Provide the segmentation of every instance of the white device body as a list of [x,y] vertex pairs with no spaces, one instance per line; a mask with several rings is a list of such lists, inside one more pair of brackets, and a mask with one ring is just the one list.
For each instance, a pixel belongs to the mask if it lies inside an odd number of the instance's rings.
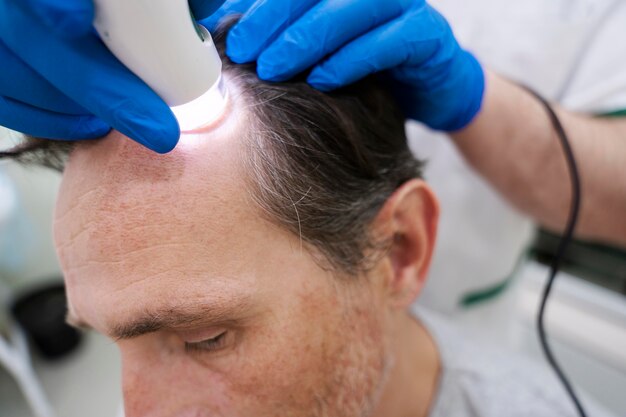
[[94,25],[104,43],[119,60],[158,94],[173,110],[183,131],[194,129],[209,122],[223,111],[225,94],[221,86],[221,60],[209,33],[205,28],[195,23],[187,0],[95,0],[96,11]]

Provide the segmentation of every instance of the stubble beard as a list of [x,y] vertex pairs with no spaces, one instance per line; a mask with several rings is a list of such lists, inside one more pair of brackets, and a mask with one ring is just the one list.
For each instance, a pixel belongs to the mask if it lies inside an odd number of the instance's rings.
[[395,361],[390,344],[383,335],[382,327],[379,322],[367,321],[358,325],[352,323],[349,328],[355,333],[349,340],[335,355],[333,361],[332,373],[328,377],[324,386],[315,395],[315,408],[309,417],[373,417],[374,410],[378,404],[389,379]]

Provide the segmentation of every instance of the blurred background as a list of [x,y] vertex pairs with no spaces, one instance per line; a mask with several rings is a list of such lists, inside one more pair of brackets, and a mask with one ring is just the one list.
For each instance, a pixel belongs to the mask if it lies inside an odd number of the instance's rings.
[[[33,309],[41,311],[41,315],[27,318],[38,320],[47,328],[56,330],[57,338],[43,339],[46,355],[33,341],[26,331],[34,378],[30,378],[21,365],[16,370],[0,364],[0,416],[13,417],[54,416],[75,417],[88,415],[95,417],[116,417],[120,409],[121,399],[119,357],[113,342],[95,333],[85,334],[78,343],[74,335],[58,327],[59,307],[58,293],[50,291],[48,297],[38,300]],[[62,277],[53,247],[51,223],[55,200],[61,176],[53,171],[33,167],[25,168],[12,163],[0,164],[0,345],[0,358],[7,357],[13,364],[22,363],[25,353],[19,351],[19,334],[14,331],[15,316],[9,311],[16,301],[42,289],[50,289],[62,284]],[[18,142],[19,135],[0,128],[0,146],[4,149]],[[39,415],[35,414],[25,394],[30,392],[31,401],[38,401],[36,384],[40,386],[42,400],[50,404],[51,410],[39,404]]]
[[[60,299],[62,279],[52,242],[51,224],[56,194],[62,177],[57,173],[42,168],[26,167],[11,162],[0,164],[0,359],[4,359],[5,365],[0,367],[0,415],[14,417],[77,417],[87,415],[94,417],[121,417],[120,358],[113,342],[93,333],[79,335],[59,325],[64,315],[64,299]],[[570,250],[548,310],[548,330],[558,357],[576,385],[618,415],[623,415],[626,408],[626,302],[626,255],[619,249],[576,242]],[[553,255],[558,237],[534,229],[531,237],[532,245],[521,257],[511,274],[498,285],[465,294],[455,309],[446,307],[447,300],[441,298],[442,288],[429,288],[422,303],[437,308],[479,338],[543,360],[537,341],[535,325],[538,298],[547,275],[547,264]],[[0,145],[5,149],[20,140],[16,133],[0,129]],[[472,242],[470,235],[461,237]],[[488,255],[482,262],[490,263]]]

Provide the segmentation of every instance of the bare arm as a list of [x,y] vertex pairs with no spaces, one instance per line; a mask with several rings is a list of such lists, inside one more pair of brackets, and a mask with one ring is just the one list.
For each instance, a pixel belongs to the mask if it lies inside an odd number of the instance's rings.
[[[562,231],[568,215],[571,194],[570,181],[563,152],[553,128],[541,103],[520,87],[492,73],[488,73],[486,95],[482,111],[471,125],[453,135],[453,140],[472,166],[517,207],[536,219],[540,224],[554,231]],[[566,111],[557,106],[556,110],[569,137],[578,162],[582,183],[582,209],[577,233],[578,237],[626,246],[626,119],[595,118]]]

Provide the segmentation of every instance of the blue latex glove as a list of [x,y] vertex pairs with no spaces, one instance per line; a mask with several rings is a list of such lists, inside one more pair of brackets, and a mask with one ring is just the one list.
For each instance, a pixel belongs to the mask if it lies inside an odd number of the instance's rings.
[[258,76],[268,81],[284,81],[312,67],[307,81],[314,87],[326,91],[347,85],[373,73],[382,72],[409,118],[422,122],[434,129],[452,131],[466,127],[480,109],[484,91],[484,74],[480,65],[472,55],[459,46],[446,20],[423,0],[228,0],[209,20],[202,22],[212,28],[223,15],[245,12],[242,20],[230,30],[227,40],[227,54],[236,63],[258,61]]
[[[92,0],[0,0],[0,125],[34,136],[53,139],[85,139],[101,137],[113,128],[157,152],[164,153],[173,149],[179,138],[179,126],[170,109],[151,89],[117,60],[98,38],[93,28],[94,8]],[[190,2],[195,15],[201,18],[209,16],[222,4],[224,0],[196,0]]]

